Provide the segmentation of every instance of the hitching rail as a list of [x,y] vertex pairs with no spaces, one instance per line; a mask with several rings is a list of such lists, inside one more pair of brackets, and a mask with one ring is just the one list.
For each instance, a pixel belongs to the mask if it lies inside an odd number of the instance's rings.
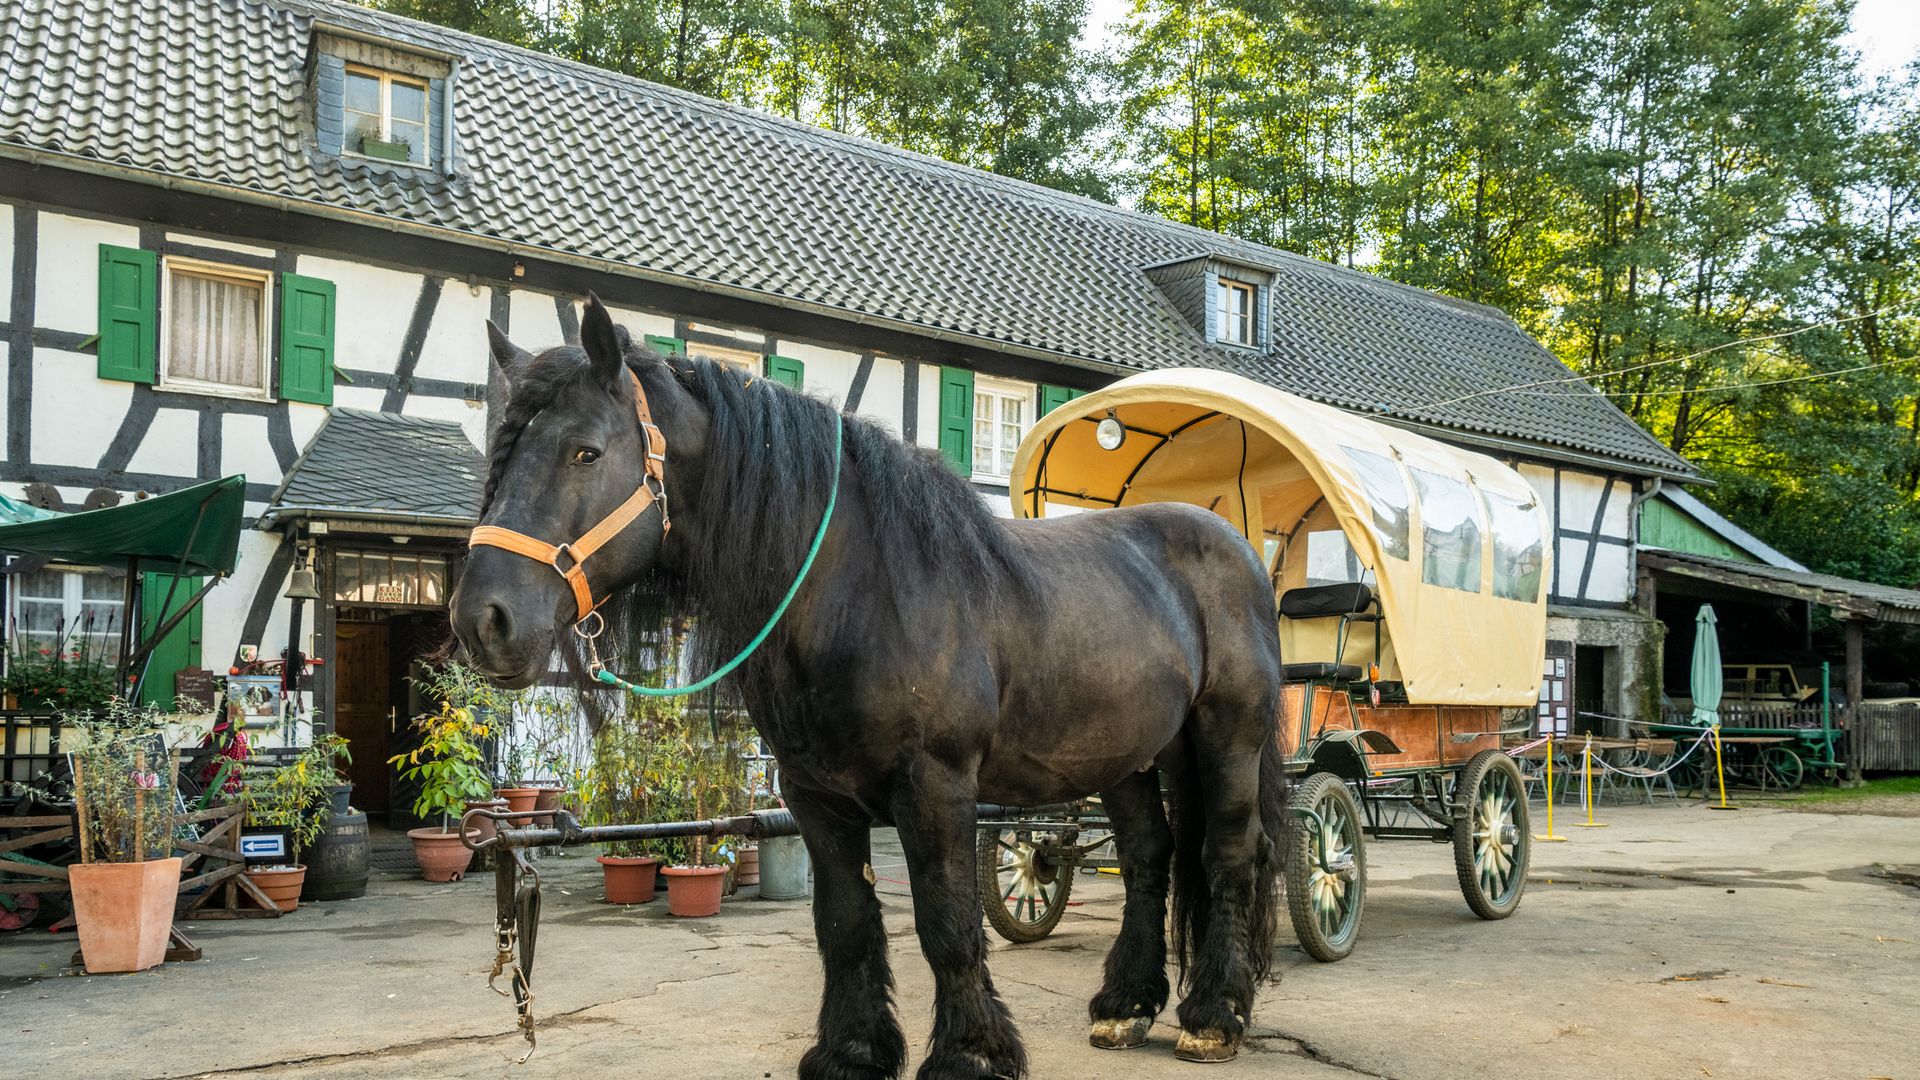
[[[734,835],[757,839],[799,835],[799,825],[789,809],[768,809],[731,817],[695,821],[582,826],[569,811],[507,811],[475,809],[463,816],[460,827],[462,843],[476,851],[495,850],[496,924],[496,954],[487,984],[494,992],[514,998],[520,1030],[529,1047],[520,1061],[525,1062],[536,1049],[530,977],[533,965],[541,902],[539,872],[526,857],[526,849],[690,837],[717,838]],[[983,823],[1069,813],[1076,809],[1075,803],[1025,807],[979,804],[976,811]],[[496,824],[495,836],[476,842],[475,821],[485,818]],[[511,973],[511,991],[495,986],[498,976]],[[551,825],[532,828],[528,823],[537,818],[550,818]]]

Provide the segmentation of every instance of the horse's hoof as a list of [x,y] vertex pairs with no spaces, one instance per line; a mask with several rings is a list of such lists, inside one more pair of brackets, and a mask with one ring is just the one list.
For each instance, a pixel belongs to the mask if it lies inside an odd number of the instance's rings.
[[1111,1050],[1122,1050],[1143,1046],[1148,1040],[1148,1034],[1153,1023],[1152,1016],[1139,1016],[1131,1018],[1093,1021],[1089,1041],[1092,1047]]
[[1237,1037],[1229,1037],[1220,1029],[1207,1029],[1197,1033],[1182,1031],[1175,1048],[1175,1056],[1181,1060],[1205,1063],[1213,1063],[1229,1061],[1236,1057],[1241,1040]]

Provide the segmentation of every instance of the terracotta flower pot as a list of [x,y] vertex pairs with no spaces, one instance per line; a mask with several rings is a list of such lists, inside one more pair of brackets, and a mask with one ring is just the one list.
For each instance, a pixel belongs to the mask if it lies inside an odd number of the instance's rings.
[[271,899],[282,913],[297,910],[308,867],[301,865],[292,867],[248,868],[245,872],[247,877]]
[[533,824],[538,827],[550,827],[554,820],[554,814],[564,789],[553,786],[542,786],[537,788],[537,795],[533,809],[535,813]]
[[509,803],[508,809],[516,814],[533,810],[540,793],[541,789],[529,786],[517,786],[507,787],[503,786],[495,789],[496,797],[504,799]]
[[[422,869],[424,880],[436,882],[448,882],[460,880],[470,865],[474,853],[463,844],[458,833],[434,828],[411,829],[407,834],[412,842],[415,856]],[[467,835],[477,838],[478,830],[472,830]]]
[[747,845],[738,850],[735,868],[735,884],[740,887],[757,886],[759,882],[759,850],[757,845]]
[[[498,798],[487,798],[465,800],[465,806],[468,811],[476,809],[486,809],[496,811],[505,811],[510,808],[507,800]],[[491,818],[476,818],[473,822],[474,829],[479,835],[480,843],[497,836],[497,822]]]
[[68,867],[75,918],[86,969],[89,973],[134,972],[155,966],[164,961],[180,877],[181,858],[175,857],[135,863],[92,863]]
[[658,860],[647,856],[623,857],[602,855],[595,860],[603,866],[606,902],[613,904],[632,904],[647,903],[655,900],[656,868]]
[[726,867],[714,866],[671,866],[662,871],[670,880],[668,899],[670,913],[677,916],[698,917],[717,915],[720,910]]

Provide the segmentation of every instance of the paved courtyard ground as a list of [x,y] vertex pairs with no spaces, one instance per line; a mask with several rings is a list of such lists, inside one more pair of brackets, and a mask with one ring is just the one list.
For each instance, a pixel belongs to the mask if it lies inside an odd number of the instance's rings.
[[[1458,894],[1447,848],[1404,842],[1373,845],[1368,916],[1359,950],[1342,964],[1317,965],[1287,943],[1255,1013],[1255,1037],[1238,1063],[1204,1071],[1211,1078],[1726,1078],[1920,1078],[1920,823],[1914,818],[1756,809],[1720,814],[1690,806],[1607,808],[1605,830],[1561,829],[1572,842],[1537,847],[1529,892],[1518,914],[1501,924],[1472,919]],[[307,907],[279,921],[197,924],[207,959],[131,976],[85,977],[66,968],[73,938],[34,932],[0,940],[0,1025],[8,1077],[129,1078],[248,1075],[309,1078],[790,1077],[809,1036],[820,983],[806,903],[733,899],[715,920],[671,920],[661,904],[622,909],[600,903],[597,867],[583,854],[546,861],[547,897],[536,982],[541,1049],[522,1067],[510,1007],[482,985],[490,955],[491,879],[441,887],[378,873],[367,899]],[[1200,1068],[1171,1058],[1172,1024],[1157,1026],[1151,1046],[1118,1054],[1086,1048],[1084,1010],[1120,916],[1116,881],[1083,878],[1058,933],[1036,946],[993,946],[993,973],[1028,1038],[1035,1078],[1193,1077]],[[930,979],[916,949],[901,865],[879,857],[904,1024],[917,1054],[929,1027]]]

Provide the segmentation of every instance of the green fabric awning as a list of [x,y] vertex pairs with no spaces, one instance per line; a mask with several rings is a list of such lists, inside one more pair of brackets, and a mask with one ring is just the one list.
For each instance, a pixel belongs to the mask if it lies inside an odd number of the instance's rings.
[[[131,557],[156,564],[148,569],[171,570],[185,556],[184,566],[179,572],[190,575],[229,574],[235,567],[245,500],[245,476],[235,475],[166,494],[96,510],[73,513],[38,511],[8,499],[0,514],[0,550],[39,555],[58,561],[91,565],[124,565]],[[15,512],[21,509],[31,511],[32,516]]]

